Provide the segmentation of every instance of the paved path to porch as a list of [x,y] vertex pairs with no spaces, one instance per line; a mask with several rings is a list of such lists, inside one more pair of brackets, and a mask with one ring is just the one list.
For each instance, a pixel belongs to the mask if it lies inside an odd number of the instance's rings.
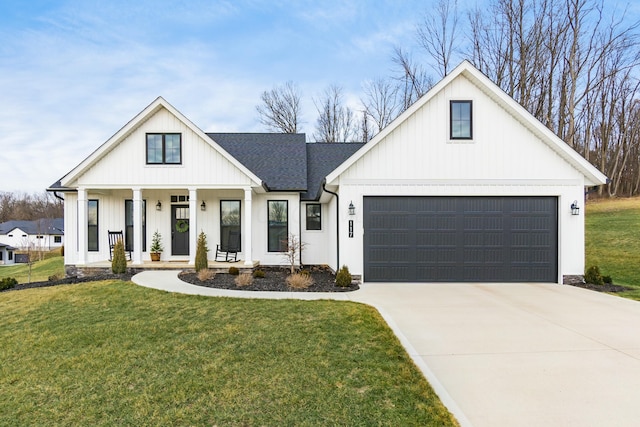
[[463,426],[636,426],[640,417],[640,303],[575,287],[550,284],[364,284],[359,291],[344,293],[257,292],[220,290],[195,286],[179,281],[177,271],[146,271],[133,277],[134,282],[143,286],[186,294],[248,298],[331,299],[360,302],[376,307],[445,404]]

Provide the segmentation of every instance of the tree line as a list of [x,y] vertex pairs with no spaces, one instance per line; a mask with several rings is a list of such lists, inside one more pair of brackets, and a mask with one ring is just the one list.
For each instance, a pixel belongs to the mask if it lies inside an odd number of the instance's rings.
[[0,192],[0,222],[4,222],[12,220],[25,220],[30,221],[44,219],[63,218],[63,201],[57,198],[51,193],[45,192],[38,194],[17,193],[7,192]]
[[[498,0],[466,10],[460,10],[456,1],[441,0],[418,21],[415,31],[416,48],[395,47],[389,59],[394,70],[391,75],[378,77],[364,83],[359,107],[355,110],[345,105],[342,87],[331,85],[314,102],[318,115],[312,137],[316,142],[366,142],[405,110],[464,59],[468,60],[539,120],[611,179],[611,183],[598,190],[610,196],[630,196],[640,194],[640,55],[639,22],[630,22],[624,9],[617,10],[603,0]],[[257,110],[260,120],[270,131],[290,133],[299,131],[301,93],[293,81],[261,93]]]

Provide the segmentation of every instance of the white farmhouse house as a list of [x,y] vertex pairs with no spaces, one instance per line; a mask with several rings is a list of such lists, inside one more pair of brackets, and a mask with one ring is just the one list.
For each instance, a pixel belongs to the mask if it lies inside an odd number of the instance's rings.
[[64,243],[64,222],[63,218],[57,218],[53,219],[43,219],[31,221],[23,220],[13,220],[0,223],[0,244],[4,244],[14,248],[25,249],[28,245],[33,249],[38,250],[47,251],[61,247]]
[[462,63],[367,144],[333,144],[305,143],[305,135],[205,133],[160,96],[101,146],[49,189],[65,195],[66,265],[72,269],[90,268],[109,259],[107,231],[122,230],[132,255],[131,268],[151,266],[149,248],[152,235],[157,229],[165,239],[162,260],[194,265],[197,234],[204,230],[211,247],[227,240],[232,232],[241,234],[239,259],[244,266],[285,264],[286,237],[293,234],[306,244],[301,264],[325,264],[335,269],[345,265],[365,282],[433,281],[550,282],[562,283],[563,276],[584,274],[584,195],[587,188],[604,184],[608,179],[469,63]]

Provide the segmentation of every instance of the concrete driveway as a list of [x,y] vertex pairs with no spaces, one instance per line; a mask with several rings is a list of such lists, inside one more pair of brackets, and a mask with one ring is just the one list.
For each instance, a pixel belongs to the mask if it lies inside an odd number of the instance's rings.
[[550,284],[366,284],[352,299],[374,305],[381,312],[445,403],[464,426],[640,426],[640,303],[575,287]]
[[168,291],[199,295],[253,298],[336,299],[367,303],[378,309],[445,404],[463,426],[546,426],[640,426],[640,303],[575,287],[553,284],[364,284],[357,292],[341,293],[261,292],[221,290],[190,285],[178,279],[178,271],[169,271],[146,271],[133,277],[133,281],[140,285]]

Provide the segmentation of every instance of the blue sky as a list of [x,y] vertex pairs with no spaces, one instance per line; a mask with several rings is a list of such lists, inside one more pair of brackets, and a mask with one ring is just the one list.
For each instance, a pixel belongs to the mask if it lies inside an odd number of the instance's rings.
[[[0,191],[41,192],[78,164],[157,97],[162,96],[206,132],[257,132],[266,130],[259,122],[255,108],[262,92],[290,80],[296,83],[301,91],[303,104],[302,131],[312,135],[317,115],[313,102],[331,83],[343,86],[347,103],[354,108],[359,106],[363,81],[393,75],[392,51],[395,45],[416,53],[415,34],[416,25],[436,0],[170,0],[0,0],[0,168],[3,178],[0,182]],[[461,14],[465,3],[475,4],[476,0],[459,0]],[[632,14],[638,17],[639,4],[631,3]]]
[[361,95],[361,85],[364,80],[390,75],[392,46],[413,44],[417,20],[429,2],[415,0],[374,2],[365,0],[314,1],[208,0],[180,1],[28,0],[3,0],[0,4],[0,165],[3,175],[0,191],[40,192],[69,171],[158,96],[164,97],[203,130],[215,132],[264,131],[255,111],[261,92],[292,79],[299,87],[304,101],[302,131],[312,134],[317,114],[312,100],[331,84],[343,85],[348,102],[355,104]]

